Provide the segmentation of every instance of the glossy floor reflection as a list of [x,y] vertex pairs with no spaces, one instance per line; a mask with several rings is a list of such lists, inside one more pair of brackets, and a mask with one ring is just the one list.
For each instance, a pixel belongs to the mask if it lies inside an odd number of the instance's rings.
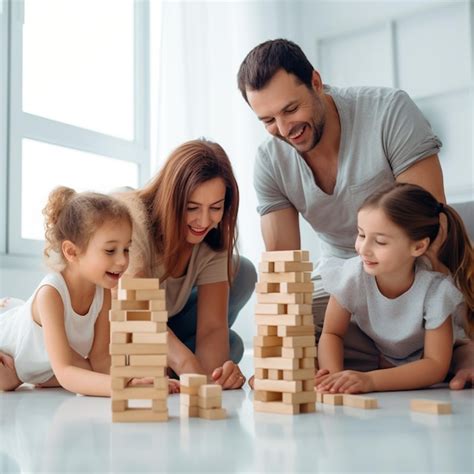
[[[179,419],[179,396],[170,396],[168,405],[171,417],[169,423],[111,424],[109,399],[76,396],[60,389],[33,389],[27,385],[12,393],[0,393],[0,473],[23,472],[298,472],[474,472],[474,391],[453,392],[446,388],[407,392],[377,394],[379,409],[366,411],[353,408],[318,405],[318,413],[294,416],[253,413],[252,394],[248,389],[224,393],[223,404],[228,410],[229,418],[221,421]],[[410,398],[432,398],[452,402],[454,414],[442,416],[427,415],[409,412]],[[246,354],[245,373],[251,373],[251,358]]]

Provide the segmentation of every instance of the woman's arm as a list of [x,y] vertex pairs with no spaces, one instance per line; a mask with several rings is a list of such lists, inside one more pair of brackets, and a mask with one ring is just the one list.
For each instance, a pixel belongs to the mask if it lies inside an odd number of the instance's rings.
[[64,307],[59,293],[53,288],[49,286],[44,286],[38,291],[35,301],[43,331],[46,347],[53,371],[58,381],[63,388],[72,392],[86,395],[99,396],[110,396],[111,392],[111,384],[109,375],[98,373],[74,366],[74,362],[73,352],[67,339],[64,322]]
[[194,373],[205,374],[206,372],[194,354],[172,331],[168,326],[168,334],[167,338],[168,342],[168,364],[173,371],[178,375],[185,373]]
[[94,341],[89,356],[89,360],[93,371],[105,374],[110,374],[111,358],[109,353],[110,333],[110,324],[108,318],[109,312],[111,305],[111,294],[110,290],[104,289],[104,298],[102,307],[94,327]]

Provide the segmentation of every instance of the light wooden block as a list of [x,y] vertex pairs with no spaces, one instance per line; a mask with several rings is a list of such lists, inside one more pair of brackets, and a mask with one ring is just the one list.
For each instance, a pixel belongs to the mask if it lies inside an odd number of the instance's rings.
[[111,376],[114,377],[164,377],[165,375],[166,367],[162,366],[161,367],[151,366],[139,367],[141,366],[132,366],[128,365],[123,367],[111,367]]
[[274,272],[274,266],[273,262],[260,262],[258,265],[258,269],[259,273],[270,273]]
[[257,378],[264,379],[268,378],[268,374],[269,370],[268,369],[260,368],[256,368],[254,374],[256,379]]
[[412,399],[410,402],[410,409],[413,411],[425,413],[441,415],[442,414],[452,414],[452,406],[450,402],[446,402],[426,399]]
[[283,273],[261,273],[259,276],[259,281],[263,283],[307,283],[311,281],[311,273],[299,272],[285,272]]
[[255,347],[254,348],[254,357],[260,358],[273,357],[280,357],[281,355],[282,348],[278,346],[270,347],[261,347],[257,346]]
[[255,390],[254,393],[254,401],[269,402],[278,401],[282,402],[282,393],[278,392],[268,391]]
[[316,346],[311,346],[313,347],[304,347],[303,350],[303,357],[306,358],[311,358],[309,357],[316,358],[317,356],[317,350]]
[[312,282],[281,282],[279,290],[281,293],[309,293],[312,297],[312,291],[313,293],[314,286]]
[[257,334],[260,336],[276,336],[277,334],[277,326],[260,325],[258,326],[257,327]]
[[315,367],[315,359],[313,358],[301,358],[303,359],[299,359],[299,368],[302,369],[310,369],[308,368],[314,369]]
[[154,367],[152,366],[159,367],[166,367],[167,363],[167,358],[166,354],[164,355],[129,355],[129,365],[131,366]]
[[152,411],[157,412],[163,412],[168,411],[167,402],[167,400],[158,400],[154,399],[156,400],[152,400]]
[[124,344],[114,343],[109,345],[109,353],[112,355],[118,355],[141,354],[162,354],[166,353],[167,349],[167,345],[163,344],[150,344],[132,343]]
[[311,403],[316,401],[316,394],[313,389],[310,391],[303,391],[296,393],[283,393],[282,398],[283,403],[292,404]]
[[208,397],[203,397],[199,396],[198,399],[198,406],[201,408],[208,409],[217,408],[221,408],[222,404],[222,397],[220,396]]
[[133,387],[127,387],[122,390],[116,390],[112,391],[112,400],[150,400],[157,399],[162,400],[167,398],[168,394],[168,390],[162,390],[156,389],[152,386],[137,386]]
[[300,336],[309,335],[313,335],[313,341],[314,343],[315,327],[313,323],[309,325],[301,326],[278,326],[277,331],[277,335],[280,337]]
[[153,333],[157,333],[157,326],[155,322],[151,321],[141,321],[112,321],[110,324],[110,328],[111,332],[128,332],[130,333],[137,332],[146,333],[144,332]]
[[168,336],[167,332],[149,333],[140,333],[134,332],[136,333],[131,334],[131,342],[136,343],[144,343],[167,344],[167,336]]
[[299,405],[300,407],[300,413],[309,413],[316,412],[316,407],[315,402],[310,402],[312,403],[304,403]]
[[159,279],[153,278],[135,278],[128,275],[124,275],[119,279],[118,288],[124,290],[155,290],[160,289]]
[[222,395],[222,386],[217,384],[204,384],[199,387],[199,391],[198,393],[200,397],[221,397]]
[[278,357],[274,357],[260,358],[254,357],[254,367],[257,368],[275,369],[288,370],[294,370],[298,369],[299,365],[298,360],[290,359],[285,359]]
[[306,304],[308,304],[312,306],[313,302],[313,297],[312,293],[304,293],[304,299],[303,303]]
[[150,409],[134,408],[129,408],[123,412],[116,412],[112,413],[112,422],[155,422],[168,421],[168,411],[164,412],[155,412]]
[[184,385],[181,384],[180,387],[180,393],[182,394],[195,395],[197,396],[199,392],[199,386],[188,387]]
[[314,377],[302,381],[303,383],[303,391],[314,391],[315,384]]
[[122,412],[126,410],[128,406],[128,402],[125,400],[111,400],[112,413],[113,412]]
[[118,367],[127,365],[127,357],[124,355],[113,355],[115,356],[111,356],[111,366],[114,367]]
[[130,343],[132,338],[131,334],[126,332],[111,332],[111,337],[110,339],[111,343]]
[[303,250],[285,250],[283,251],[267,251],[262,253],[262,261],[269,262],[294,262],[309,261],[309,251]]
[[271,293],[279,293],[280,291],[280,284],[278,283],[261,282],[257,282],[256,285],[255,289],[256,293],[260,293],[264,294]]
[[129,290],[117,289],[116,294],[117,292],[117,299],[123,301],[136,301],[136,292],[133,290]]
[[301,381],[295,381],[273,380],[266,380],[254,379],[254,389],[257,390],[269,391],[282,392],[289,392],[293,393],[297,392],[301,392],[303,387]]
[[255,313],[258,314],[274,315],[285,314],[286,312],[286,305],[284,304],[256,304],[255,307]]
[[304,321],[303,316],[299,315],[292,315],[284,314],[278,315],[256,314],[255,317],[255,321],[257,325],[275,325],[280,326],[284,325],[288,326],[301,325]]
[[166,323],[168,320],[168,312],[166,311],[152,311],[151,314],[151,321],[162,323]]
[[308,336],[290,336],[282,338],[282,343],[283,347],[288,347],[292,348],[297,347],[311,347],[315,345],[315,335],[310,335]]
[[192,407],[196,407],[200,405],[198,405],[199,400],[199,396],[195,394],[180,393],[180,404]]
[[304,294],[300,293],[261,293],[257,294],[256,301],[260,304],[304,304],[305,301]]
[[189,406],[182,404],[180,406],[180,416],[183,417],[199,417],[199,407],[197,406]]
[[272,380],[282,380],[283,378],[283,371],[278,369],[268,369],[268,375],[267,379]]
[[323,394],[324,396],[323,392],[317,391],[315,389],[316,397],[316,401],[320,403],[323,403]]
[[283,379],[291,381],[292,380],[307,380],[313,378],[314,378],[314,369],[309,368],[309,369],[284,370],[283,371]]
[[[364,397],[356,395],[344,394],[343,397],[343,404],[346,406],[365,409],[374,409],[378,407],[377,399],[374,398]],[[325,401],[325,394],[323,398]]]
[[253,341],[254,347],[273,347],[277,346],[278,347],[282,346],[282,338],[277,336],[254,336]]
[[286,262],[280,261],[274,263],[274,272],[278,273],[281,272],[287,273],[288,272],[312,272],[313,268],[312,262]]
[[111,386],[112,390],[123,390],[126,386],[128,378],[118,377],[112,377],[111,380]]
[[345,404],[344,401],[344,395],[338,393],[334,394],[330,393],[323,393],[323,403],[326,404],[335,405],[337,406]]
[[271,402],[262,402],[254,399],[254,410],[257,412],[271,413],[282,414],[296,414],[300,413],[300,406],[296,404],[293,405],[289,404],[285,404],[282,402],[275,401],[275,402],[269,401]]
[[111,309],[114,310],[150,310],[148,301],[123,300],[119,300],[113,299],[111,303]]
[[169,381],[168,377],[160,374],[160,376],[154,377],[154,381],[153,386],[155,389],[164,389],[168,390],[168,381]]
[[227,417],[227,413],[225,409],[223,408],[208,408],[210,409],[203,408],[199,408],[199,417],[202,418],[210,420],[217,420],[224,419]]
[[110,310],[109,313],[109,321],[126,321],[127,311],[123,310]]
[[312,315],[312,305],[308,304],[288,304],[286,310],[287,314]]
[[165,300],[165,290],[161,289],[159,290],[136,290],[135,293],[135,298],[137,301],[150,300]]
[[286,358],[301,359],[303,356],[303,348],[299,347],[295,348],[282,347],[281,350],[281,357]]
[[190,387],[198,387],[204,384],[207,384],[207,379],[206,375],[200,374],[181,374],[180,377],[180,382],[181,386]]

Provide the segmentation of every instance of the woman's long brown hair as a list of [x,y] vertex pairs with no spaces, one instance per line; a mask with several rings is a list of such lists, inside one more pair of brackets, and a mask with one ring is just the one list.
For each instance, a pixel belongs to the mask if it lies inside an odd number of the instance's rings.
[[232,258],[237,238],[237,216],[239,204],[239,192],[230,161],[222,147],[215,143],[203,140],[193,140],[183,144],[173,151],[157,176],[153,179],[138,193],[145,205],[150,220],[155,249],[162,261],[165,269],[165,273],[162,278],[166,279],[178,262],[180,254],[186,247],[187,226],[185,217],[189,198],[195,189],[205,182],[215,178],[222,178],[226,188],[223,217],[217,228],[210,230],[204,240],[215,251],[227,251],[228,269],[228,279],[230,284],[233,275]]

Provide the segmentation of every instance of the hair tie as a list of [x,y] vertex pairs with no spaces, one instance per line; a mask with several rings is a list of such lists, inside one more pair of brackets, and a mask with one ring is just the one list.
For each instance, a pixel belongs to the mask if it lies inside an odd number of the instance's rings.
[[444,211],[444,207],[443,203],[438,203],[437,206],[437,213],[439,214],[443,212]]

